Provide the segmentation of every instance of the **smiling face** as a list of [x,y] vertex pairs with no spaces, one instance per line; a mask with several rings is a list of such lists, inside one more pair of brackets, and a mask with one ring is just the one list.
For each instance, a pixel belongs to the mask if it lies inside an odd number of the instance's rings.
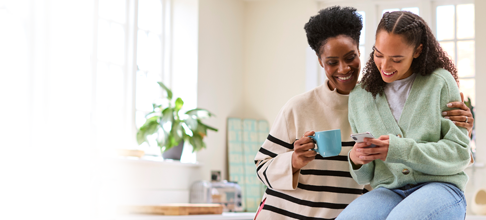
[[413,59],[418,57],[423,49],[421,44],[416,50],[413,45],[407,44],[402,36],[384,31],[380,31],[377,35],[376,39],[374,56],[373,58],[376,65],[381,74],[382,79],[387,83],[390,83],[396,80],[404,79],[412,75],[412,71],[411,66]]
[[328,38],[326,44],[322,45],[321,53],[319,57],[319,63],[324,69],[329,80],[329,86],[331,90],[337,89],[338,93],[343,94],[349,94],[356,84],[359,76],[360,68],[359,50],[356,42],[347,36],[340,35],[336,37]]

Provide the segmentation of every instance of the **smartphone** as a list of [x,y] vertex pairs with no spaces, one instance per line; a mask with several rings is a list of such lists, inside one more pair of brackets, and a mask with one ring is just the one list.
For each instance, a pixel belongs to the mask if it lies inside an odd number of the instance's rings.
[[[364,138],[366,137],[367,138],[374,138],[374,136],[369,132],[366,132],[362,133],[352,134],[350,135],[353,140],[358,143],[363,142],[364,142]],[[372,144],[368,147],[376,147],[376,145]]]

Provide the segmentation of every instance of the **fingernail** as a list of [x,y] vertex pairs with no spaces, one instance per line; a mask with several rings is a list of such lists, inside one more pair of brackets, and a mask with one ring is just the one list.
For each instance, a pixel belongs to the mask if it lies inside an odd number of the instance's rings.
[[444,116],[447,115],[447,112],[442,112],[443,117]]
[[452,107],[452,103],[448,103],[447,106],[448,107]]
[[358,149],[355,151],[359,152],[362,152],[362,149]]
[[446,117],[448,116],[444,117],[446,119],[450,119],[450,117]]
[[454,124],[457,124],[459,122],[453,121]]

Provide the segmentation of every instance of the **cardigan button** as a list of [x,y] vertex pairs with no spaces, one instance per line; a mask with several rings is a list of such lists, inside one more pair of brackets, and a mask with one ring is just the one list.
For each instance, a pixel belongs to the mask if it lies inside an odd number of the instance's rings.
[[402,136],[403,135],[397,134],[397,137],[401,138]]
[[405,168],[405,169],[402,170],[402,174],[407,175],[410,173],[410,170],[409,170]]

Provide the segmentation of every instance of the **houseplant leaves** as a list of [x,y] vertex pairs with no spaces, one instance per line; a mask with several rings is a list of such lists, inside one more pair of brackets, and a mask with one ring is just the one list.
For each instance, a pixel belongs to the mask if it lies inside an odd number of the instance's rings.
[[187,111],[181,116],[180,112],[185,102],[179,97],[172,103],[173,93],[166,85],[161,82],[158,82],[159,86],[166,92],[166,97],[169,102],[168,106],[164,108],[162,105],[153,103],[152,107],[152,111],[146,115],[147,120],[139,129],[137,133],[137,143],[141,144],[145,142],[149,143],[146,137],[155,134],[156,134],[156,141],[162,152],[166,151],[178,145],[182,141],[184,140],[190,143],[193,147],[193,151],[198,151],[206,147],[203,138],[207,136],[207,130],[217,131],[219,130],[201,122],[201,119],[206,119],[215,115],[205,109],[197,108]]

